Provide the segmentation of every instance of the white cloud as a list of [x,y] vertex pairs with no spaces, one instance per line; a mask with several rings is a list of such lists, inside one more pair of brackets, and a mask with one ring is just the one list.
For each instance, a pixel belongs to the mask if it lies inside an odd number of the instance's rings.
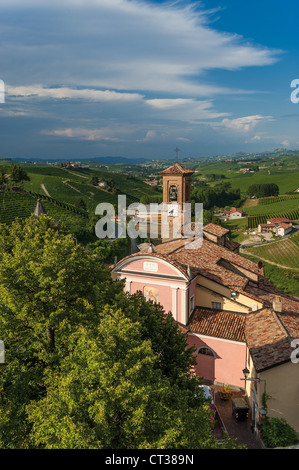
[[158,99],[146,100],[147,105],[157,110],[166,118],[172,120],[178,120],[190,122],[197,122],[206,119],[214,119],[229,115],[226,113],[220,113],[213,110],[213,102],[208,100],[199,101],[194,99],[175,98],[177,99]]
[[40,98],[65,99],[80,99],[103,102],[116,101],[130,102],[142,99],[142,95],[135,93],[122,93],[109,90],[104,91],[92,89],[74,89],[67,87],[46,88],[41,85],[34,85],[30,86],[19,86],[15,87],[9,86],[6,87],[7,95],[11,97],[21,98],[36,97]]
[[269,116],[255,115],[251,116],[247,116],[239,118],[234,119],[230,119],[226,118],[222,120],[222,124],[226,127],[233,130],[246,133],[250,131],[255,128],[258,123],[267,120],[271,119],[271,117]]
[[110,129],[97,129],[75,128],[65,128],[67,129],[45,130],[40,133],[47,135],[58,137],[62,137],[90,141],[121,142],[121,139],[113,135]]
[[[3,0],[0,6],[0,13],[18,7],[19,15],[10,15],[8,24],[3,24],[1,36],[5,46],[0,49],[0,63],[18,64],[7,71],[8,76],[6,81],[16,86],[25,85],[32,85],[33,80],[48,87],[60,83],[68,87],[91,87],[104,89],[165,92],[195,97],[225,92],[221,86],[207,84],[202,77],[203,72],[214,69],[236,70],[243,67],[270,65],[276,61],[277,51],[244,43],[240,36],[217,31],[208,23],[206,13],[191,5],[185,6],[180,2],[152,4],[139,0],[55,0],[50,2],[10,0],[10,2]],[[32,27],[32,22],[37,24],[42,34],[37,36]],[[21,28],[17,18],[22,15]]]

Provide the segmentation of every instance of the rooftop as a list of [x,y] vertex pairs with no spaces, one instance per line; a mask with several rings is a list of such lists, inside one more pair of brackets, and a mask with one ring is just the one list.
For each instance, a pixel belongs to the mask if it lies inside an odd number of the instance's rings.
[[[245,258],[228,248],[234,248],[234,245],[220,246],[204,237],[200,247],[192,249],[190,244],[194,241],[194,238],[181,238],[162,243],[154,247],[153,252],[149,253],[147,249],[141,251],[126,258],[142,256],[146,255],[163,259],[174,265],[189,279],[193,278],[197,275],[203,276],[217,283],[262,303],[263,307],[259,310],[246,314],[196,307],[188,325],[190,332],[239,341],[246,341],[252,357],[255,368],[257,372],[276,366],[290,360],[292,350],[291,345],[292,339],[299,338],[299,298],[277,291],[265,277],[262,265]],[[274,302],[279,295],[281,309],[274,311]],[[209,230],[217,230],[220,226],[209,224]]]
[[190,332],[210,336],[231,340],[245,342],[245,336],[244,331],[245,327],[246,315],[238,313],[217,310],[213,310],[205,308],[196,307],[194,312],[189,321],[188,326]]
[[190,175],[194,173],[195,172],[191,170],[181,166],[181,165],[177,163],[172,166],[160,172],[160,174],[164,175],[171,174],[176,174],[181,175],[186,174],[190,174]]

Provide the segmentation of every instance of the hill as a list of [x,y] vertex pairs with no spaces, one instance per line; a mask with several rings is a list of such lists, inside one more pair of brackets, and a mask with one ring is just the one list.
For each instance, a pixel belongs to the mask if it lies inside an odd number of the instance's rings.
[[[19,218],[23,219],[29,217],[33,214],[38,199],[38,195],[27,193],[17,193],[6,191],[0,191],[0,223],[6,224],[10,224],[14,219]],[[49,216],[53,217],[55,221],[62,222],[74,233],[78,231],[86,229],[88,225],[88,217],[87,213],[71,206],[49,198],[45,196],[41,196],[42,204]]]
[[[127,204],[137,201],[144,196],[156,197],[159,193],[141,180],[133,176],[87,168],[66,168],[46,166],[27,166],[26,171],[31,180],[24,183],[24,190],[33,192],[50,196],[61,202],[66,202],[75,206],[79,200],[83,199],[89,212],[93,213],[96,206],[102,202],[107,202],[113,204],[117,204],[118,200],[118,194],[123,194],[127,196]],[[107,187],[103,188],[93,183],[93,178],[107,183]]]

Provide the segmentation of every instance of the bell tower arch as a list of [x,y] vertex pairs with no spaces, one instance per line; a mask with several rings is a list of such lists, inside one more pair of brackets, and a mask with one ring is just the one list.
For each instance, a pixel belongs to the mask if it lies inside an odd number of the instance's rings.
[[[191,203],[191,177],[194,172],[193,171],[183,167],[178,163],[177,163],[159,173],[163,176],[163,203],[164,211],[167,211],[169,228],[170,234],[173,234],[173,228],[174,224],[178,227],[178,219],[180,226],[180,235],[183,222],[183,203]],[[169,235],[171,236],[167,239],[163,238],[163,241],[169,240],[178,237]]]
[[168,204],[178,204],[181,210],[183,207],[183,203],[187,203],[191,202],[191,177],[194,172],[193,171],[183,167],[177,163],[159,173],[163,176],[163,203]]

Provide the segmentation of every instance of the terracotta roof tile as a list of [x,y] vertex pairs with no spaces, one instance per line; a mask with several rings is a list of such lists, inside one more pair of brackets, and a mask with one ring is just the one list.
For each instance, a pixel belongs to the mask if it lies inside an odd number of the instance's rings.
[[178,175],[187,174],[192,174],[195,172],[191,170],[181,166],[181,165],[177,163],[172,166],[160,172],[160,174],[164,175],[169,174],[180,174]]
[[211,223],[209,223],[203,227],[203,231],[205,231],[209,233],[218,236],[216,237],[221,237],[229,233],[229,230],[219,225]]
[[256,370],[258,372],[283,363],[290,360],[291,350],[291,339],[277,315],[272,309],[264,309],[254,314],[249,314],[246,319],[245,332],[246,341]]
[[245,342],[245,336],[244,332],[246,315],[232,312],[213,310],[197,307],[189,322],[188,326],[190,332],[210,336],[237,341]]

